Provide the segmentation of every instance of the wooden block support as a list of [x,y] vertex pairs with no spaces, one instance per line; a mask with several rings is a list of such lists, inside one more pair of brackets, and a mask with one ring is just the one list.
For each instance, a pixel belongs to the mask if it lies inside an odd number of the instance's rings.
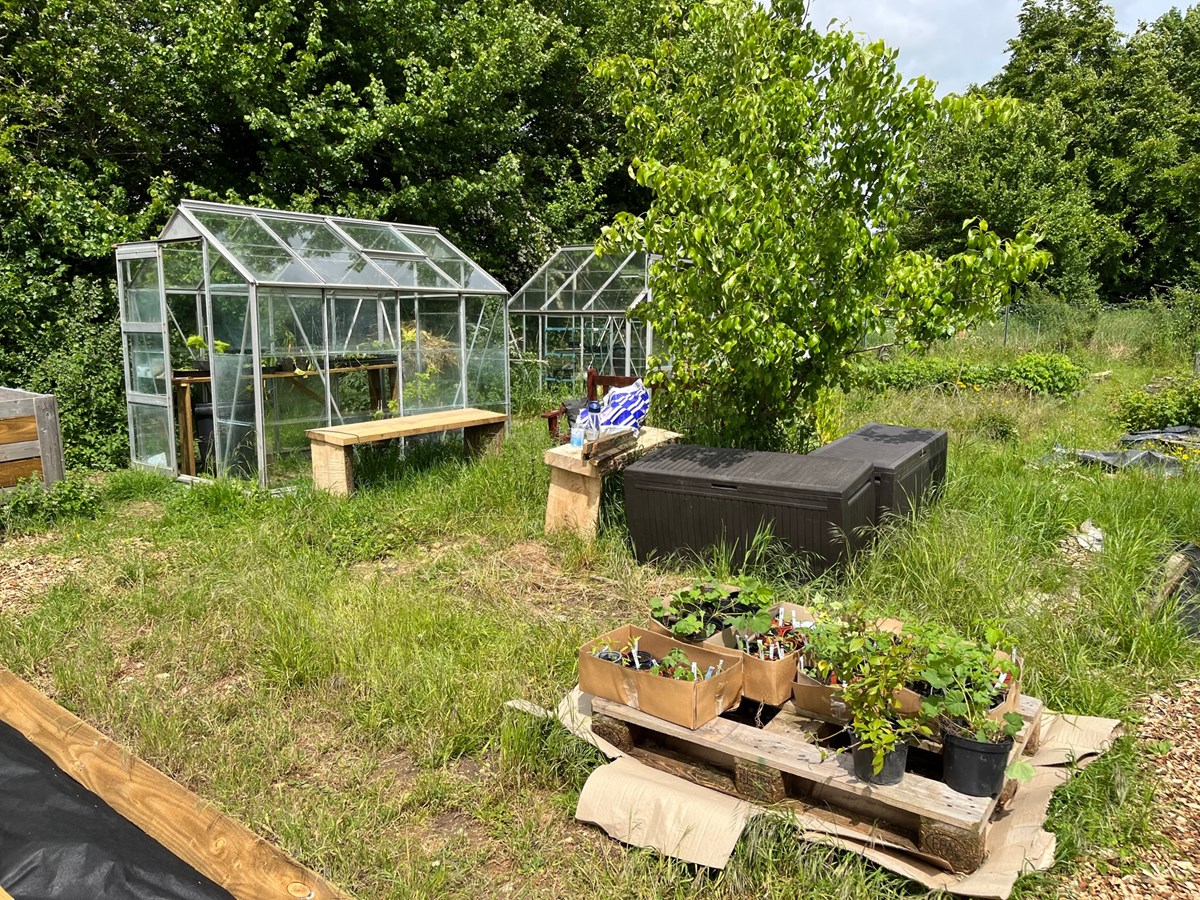
[[465,454],[471,458],[476,458],[488,452],[498,453],[502,448],[506,427],[504,422],[467,427],[463,429]]
[[604,715],[593,715],[591,725],[593,733],[624,752],[629,753],[634,750],[636,737],[634,731],[635,726],[631,726],[624,722]]
[[943,823],[921,818],[918,842],[919,849],[948,863],[953,872],[963,874],[973,872],[983,863],[986,855],[984,829],[976,831],[959,828]]
[[313,479],[315,486],[338,496],[349,496],[354,490],[352,448],[333,445],[315,441],[311,443]]
[[584,475],[558,468],[551,468],[545,520],[545,531],[549,533],[560,530],[572,531],[585,538],[595,537],[598,527],[603,480],[600,476]]
[[229,891],[237,900],[347,900],[345,894],[230,817],[114,742],[9,672],[0,669],[0,718],[25,736],[64,771],[181,860]]
[[786,790],[783,773],[757,762],[741,759],[735,759],[735,787],[739,794],[757,803],[772,804],[782,802],[786,796]]

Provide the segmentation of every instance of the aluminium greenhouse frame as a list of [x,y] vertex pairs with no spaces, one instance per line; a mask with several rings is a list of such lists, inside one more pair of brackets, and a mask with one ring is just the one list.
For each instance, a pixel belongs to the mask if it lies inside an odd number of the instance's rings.
[[116,253],[131,460],[134,465],[175,475],[234,474],[270,486],[308,472],[308,429],[408,414],[471,407],[510,413],[505,288],[433,228],[340,217],[183,200],[156,240],[118,245]]
[[651,296],[650,266],[661,257],[641,251],[624,251],[601,257],[590,245],[563,246],[509,299],[508,308],[513,361],[527,362],[534,357],[539,367],[539,377],[544,385],[575,384],[593,367],[602,374],[644,375],[653,349],[653,333],[650,325],[637,319],[635,310]]

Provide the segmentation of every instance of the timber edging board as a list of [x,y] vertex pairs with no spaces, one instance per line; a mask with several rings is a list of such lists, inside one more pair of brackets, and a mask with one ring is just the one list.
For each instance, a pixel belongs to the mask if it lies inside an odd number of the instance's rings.
[[12,488],[22,479],[39,474],[44,485],[49,486],[64,477],[64,467],[60,427],[55,396],[0,387],[0,491]]
[[348,896],[239,823],[61,707],[9,671],[0,669],[0,718],[22,734],[64,771],[169,851],[241,900],[350,900]]

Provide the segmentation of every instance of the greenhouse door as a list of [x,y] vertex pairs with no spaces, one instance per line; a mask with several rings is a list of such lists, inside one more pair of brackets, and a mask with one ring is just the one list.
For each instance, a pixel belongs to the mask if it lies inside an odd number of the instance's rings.
[[172,476],[176,475],[175,427],[172,403],[171,372],[167,336],[167,319],[160,261],[155,243],[123,245],[117,252],[118,284],[131,461],[135,467],[161,471]]

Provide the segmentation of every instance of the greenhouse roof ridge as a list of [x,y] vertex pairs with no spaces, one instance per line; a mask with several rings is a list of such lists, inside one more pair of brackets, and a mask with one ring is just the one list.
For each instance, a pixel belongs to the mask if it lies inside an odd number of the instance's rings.
[[425,294],[448,293],[507,295],[507,289],[433,227],[186,199],[182,200],[156,240],[163,242],[204,238],[247,283],[259,286],[329,288]]

